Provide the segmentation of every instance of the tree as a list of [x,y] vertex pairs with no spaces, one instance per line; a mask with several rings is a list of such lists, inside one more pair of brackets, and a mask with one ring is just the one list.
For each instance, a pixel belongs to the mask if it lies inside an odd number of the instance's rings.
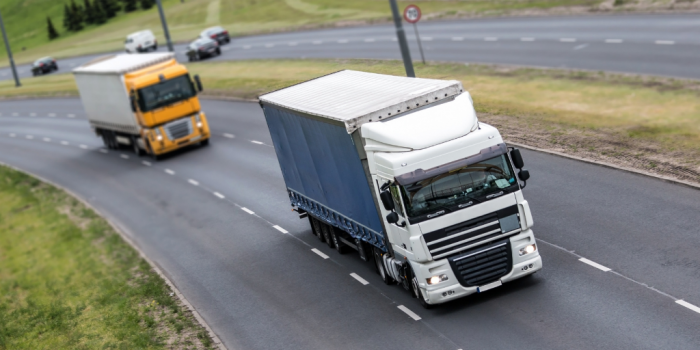
[[122,0],[122,1],[124,4],[124,8],[125,12],[131,12],[137,9],[137,0]]
[[84,20],[85,24],[94,24],[95,22],[95,13],[93,5],[90,2],[90,0],[84,0]]
[[153,0],[140,0],[140,4],[142,9],[147,10],[153,7],[155,3],[155,1]]
[[71,8],[70,6],[71,14],[71,26],[70,30],[75,31],[79,31],[83,29],[83,24],[82,26],[83,18],[83,10],[80,6],[76,4],[74,0],[71,0]]
[[116,13],[120,10],[120,6],[114,1],[116,0],[98,0],[99,3],[106,18],[112,18],[116,16]]
[[104,9],[101,3],[96,0],[93,4],[93,11],[95,24],[102,24],[106,22],[107,21],[107,17]]
[[59,37],[59,34],[55,28],[50,18],[48,16],[47,18],[48,34],[50,41]]
[[64,29],[69,30],[71,29],[72,15],[72,13],[70,9],[67,4],[64,4],[64,10],[63,25]]

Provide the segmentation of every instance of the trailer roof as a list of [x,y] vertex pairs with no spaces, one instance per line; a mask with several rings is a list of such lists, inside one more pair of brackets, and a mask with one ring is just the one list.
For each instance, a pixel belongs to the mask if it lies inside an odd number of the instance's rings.
[[426,105],[459,95],[463,89],[460,81],[401,77],[348,70],[343,70],[263,95],[258,98],[263,102],[311,115],[344,123],[348,133],[352,133],[365,123],[381,121]]
[[135,71],[159,63],[165,62],[175,57],[174,53],[152,53],[148,54],[122,54],[107,56],[103,56],[89,62],[73,70],[74,73],[107,74],[123,74]]

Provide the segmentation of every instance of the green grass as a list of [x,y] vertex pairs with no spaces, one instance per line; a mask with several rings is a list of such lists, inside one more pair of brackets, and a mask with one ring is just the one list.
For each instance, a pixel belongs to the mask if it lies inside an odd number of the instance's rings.
[[[387,0],[186,0],[182,3],[178,0],[163,0],[165,10],[172,37],[175,41],[191,41],[206,27],[219,24],[223,25],[234,35],[241,35],[345,23],[381,21],[389,21],[391,14]],[[122,13],[103,26],[91,26],[78,33],[69,33],[62,27],[63,5],[70,0],[1,0],[0,6],[16,60],[20,62],[30,62],[40,57],[50,55],[58,58],[123,49],[123,40],[127,34],[147,28],[154,30],[161,44],[166,43],[156,8],[146,11],[140,10],[127,14]],[[425,18],[481,14],[494,15],[526,9],[545,9],[554,7],[579,5],[590,6],[598,4],[601,0],[478,0],[471,1],[451,0],[440,1],[419,0],[415,1],[398,1],[402,9],[411,2],[421,6]],[[59,39],[49,42],[46,30],[46,16],[51,17],[61,35]],[[4,46],[0,51],[0,65],[8,65]]]
[[[178,338],[178,334],[188,334],[191,341],[198,342],[197,334],[210,346],[209,339],[185,314],[177,299],[169,296],[170,290],[164,282],[135,251],[122,240],[107,223],[74,199],[57,189],[19,172],[0,166],[0,349],[162,349],[166,339]],[[173,321],[168,323],[164,314]]]

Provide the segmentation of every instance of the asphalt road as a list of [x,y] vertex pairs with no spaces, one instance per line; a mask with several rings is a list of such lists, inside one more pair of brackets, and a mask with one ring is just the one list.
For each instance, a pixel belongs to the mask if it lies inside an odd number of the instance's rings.
[[[634,73],[700,79],[700,16],[693,15],[632,15],[525,18],[497,18],[425,22],[418,25],[427,60],[473,63],[488,63]],[[394,27],[389,25],[365,26],[254,36],[237,38],[223,48],[222,55],[211,60],[232,60],[266,58],[352,58],[401,59]],[[60,72],[64,73],[100,55],[93,55],[59,60]],[[413,61],[420,61],[420,55],[412,26],[405,25]],[[185,61],[186,45],[176,45],[178,60]],[[22,65],[17,68],[23,78],[31,76],[30,66]],[[9,68],[1,68],[0,80],[13,78]]]
[[[230,349],[474,349],[698,349],[700,342],[700,309],[695,311],[681,304],[699,305],[700,191],[637,175],[526,150],[523,156],[533,176],[524,192],[532,207],[544,269],[532,277],[426,311],[400,287],[383,285],[371,266],[363,262],[354,254],[340,255],[314,238],[306,220],[299,220],[290,209],[277,160],[258,104],[212,101],[202,102],[215,134],[209,147],[193,148],[157,163],[128,152],[103,151],[100,141],[90,131],[78,98],[0,102],[0,160],[71,189],[116,222],[168,275]],[[416,321],[398,308],[402,304],[422,318]],[[349,274],[355,273],[370,283],[365,286]],[[584,257],[600,267],[583,262]],[[319,250],[327,259],[311,250]]]

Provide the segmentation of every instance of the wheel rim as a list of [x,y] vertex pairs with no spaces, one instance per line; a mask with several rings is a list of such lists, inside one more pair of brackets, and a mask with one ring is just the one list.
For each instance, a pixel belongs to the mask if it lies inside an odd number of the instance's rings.
[[386,273],[384,269],[383,265],[381,261],[381,256],[375,256],[375,260],[376,262],[377,268],[382,279],[385,280],[386,278]]

